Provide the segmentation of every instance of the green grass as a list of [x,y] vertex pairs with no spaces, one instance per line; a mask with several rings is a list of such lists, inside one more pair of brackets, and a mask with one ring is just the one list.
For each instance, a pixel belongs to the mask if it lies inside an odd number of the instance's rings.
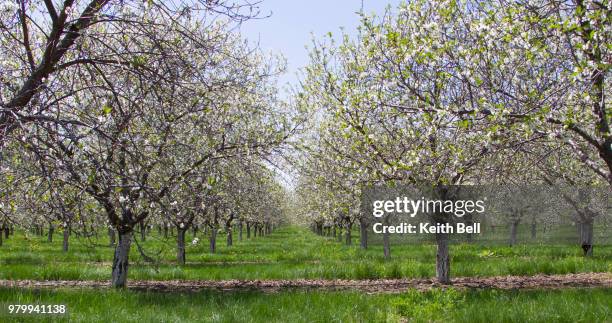
[[[192,237],[188,237],[187,254],[187,265],[177,266],[175,262],[175,242],[173,237],[161,238],[155,233],[142,244],[147,253],[159,261],[154,264],[144,262],[134,243],[131,251],[130,260],[129,278],[148,280],[248,279],[343,278],[349,279],[419,277],[434,277],[435,246],[426,244],[405,244],[392,246],[392,260],[384,261],[381,245],[373,245],[367,250],[359,249],[357,236],[353,246],[348,246],[331,238],[318,236],[305,229],[296,227],[285,227],[267,236],[235,241],[234,246],[226,247],[223,234],[218,239],[218,252],[214,254],[209,253],[206,238],[200,234],[200,245],[190,244]],[[98,241],[71,236],[69,252],[61,252],[61,235],[57,235],[52,243],[46,242],[46,237],[34,236],[29,233],[17,233],[0,246],[0,279],[79,280],[109,280],[113,251],[103,234]],[[585,259],[577,245],[555,245],[551,246],[528,244],[513,246],[484,246],[476,244],[456,244],[451,247],[451,272],[453,276],[476,276],[554,274],[585,272],[612,272],[612,246],[595,246],[595,256]]]
[[[175,262],[175,244],[173,236],[165,239],[155,233],[144,242],[140,242],[149,255],[159,260],[154,264],[144,262],[134,243],[131,251],[130,260],[129,278],[146,280],[253,279],[294,279],[298,278],[351,279],[415,277],[432,277],[435,273],[435,246],[430,244],[405,244],[392,246],[392,260],[384,261],[381,245],[372,245],[367,251],[358,248],[358,236],[354,240],[356,245],[346,246],[332,238],[317,236],[303,228],[285,227],[267,236],[238,241],[236,234],[234,247],[226,247],[223,234],[218,239],[218,252],[214,254],[209,253],[206,237],[200,235],[200,245],[187,244],[187,265],[177,266]],[[48,243],[44,237],[19,232],[4,242],[0,249],[0,279],[77,280],[109,280],[113,250],[108,244],[105,234],[98,241],[71,236],[69,252],[61,252],[61,234],[56,235],[53,243]],[[594,257],[584,259],[577,245],[556,245],[551,246],[527,244],[514,246],[484,246],[476,244],[456,244],[451,247],[452,264],[451,271],[453,276],[531,275],[539,273],[554,274],[585,272],[612,272],[612,246],[595,246]]]
[[433,290],[426,292],[411,291],[402,295],[399,299],[391,300],[394,310],[403,317],[409,317],[411,322],[450,321],[457,322],[605,322],[612,322],[612,289],[602,289],[528,290],[469,290],[465,291],[447,290]]
[[[396,322],[407,319],[413,322],[449,321],[465,322],[609,322],[612,318],[612,289],[574,289],[539,291],[503,291],[499,290],[459,291],[454,290],[371,295],[354,292],[282,291],[276,293],[203,291],[195,293],[161,293],[123,290],[34,290],[0,289],[0,321],[7,322],[33,320],[42,321],[101,322],[303,322]],[[68,310],[68,315],[51,317],[42,315],[10,315],[7,309],[7,304],[65,304]]]
[[[367,294],[360,292],[285,290],[274,293],[254,291],[228,292],[213,291],[161,293],[130,290],[57,289],[47,290],[0,288],[0,322],[43,320],[81,322],[164,322],[187,321],[220,322],[400,322],[430,322],[441,321],[464,322],[558,322],[612,322],[612,288],[517,291],[489,290],[434,290],[426,292],[412,291],[400,294]],[[268,236],[239,241],[236,234],[234,247],[226,247],[223,234],[218,239],[218,253],[210,255],[205,235],[200,234],[200,245],[187,245],[187,264],[179,267],[174,261],[175,242],[173,237],[165,239],[154,233],[142,244],[148,255],[158,259],[156,264],[145,263],[133,243],[129,278],[146,280],[249,279],[337,278],[360,279],[434,276],[435,246],[428,243],[392,245],[392,259],[387,261],[383,258],[381,245],[373,245],[367,250],[359,249],[357,236],[353,246],[347,246],[333,238],[317,236],[303,228],[285,227]],[[109,278],[113,250],[103,234],[98,241],[71,236],[69,252],[61,252],[61,234],[56,235],[54,243],[47,243],[46,238],[18,231],[0,247],[0,279],[78,280],[82,279],[105,280]],[[557,274],[581,272],[612,272],[612,245],[596,246],[594,257],[584,259],[577,245],[554,245],[524,244],[515,246],[467,244],[463,243],[451,246],[453,276],[531,275],[539,273]],[[7,314],[7,304],[66,304],[69,314],[64,316],[28,316]]]

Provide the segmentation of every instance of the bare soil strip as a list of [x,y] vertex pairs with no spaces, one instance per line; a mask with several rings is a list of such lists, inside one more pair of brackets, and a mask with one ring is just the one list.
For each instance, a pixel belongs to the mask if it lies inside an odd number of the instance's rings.
[[[433,279],[384,279],[362,280],[323,280],[298,279],[294,280],[228,280],[214,281],[210,280],[192,281],[143,281],[133,280],[128,282],[129,289],[173,292],[178,291],[196,291],[206,289],[211,289],[231,291],[252,290],[271,292],[287,289],[342,290],[353,290],[371,293],[397,293],[412,288],[422,290],[445,286],[438,283]],[[558,275],[513,276],[479,277],[466,277],[454,278],[451,285],[456,288],[535,289],[573,288],[578,287],[588,288],[601,287],[612,288],[612,273],[585,273]],[[0,287],[36,288],[110,288],[110,281],[72,281],[0,280]]]

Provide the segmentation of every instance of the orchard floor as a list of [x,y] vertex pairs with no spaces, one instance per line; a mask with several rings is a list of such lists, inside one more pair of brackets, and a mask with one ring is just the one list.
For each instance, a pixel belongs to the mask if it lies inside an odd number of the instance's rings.
[[[201,243],[187,246],[187,265],[179,266],[173,261],[175,246],[172,236],[166,239],[154,233],[139,243],[155,263],[145,262],[134,243],[130,259],[128,290],[114,290],[107,287],[113,251],[104,235],[99,240],[71,237],[69,252],[61,252],[61,235],[56,235],[50,244],[45,237],[19,232],[9,238],[0,249],[0,322],[24,321],[119,322],[166,322],[189,321],[218,322],[320,322],[341,321],[357,322],[402,321],[514,322],[612,322],[612,246],[596,246],[594,257],[584,258],[576,245],[546,246],[542,245],[486,246],[475,244],[458,244],[451,247],[451,272],[455,279],[452,287],[441,287],[434,283],[435,246],[431,245],[410,245],[392,246],[392,260],[384,260],[381,246],[372,246],[367,250],[345,245],[332,238],[317,236],[305,229],[287,226],[267,236],[240,240],[236,234],[234,246],[226,247],[221,235],[217,254],[209,254],[205,238],[199,234]],[[69,314],[9,314],[8,304],[65,304]]]
[[[316,291],[286,291],[271,293],[256,291],[222,292],[209,290],[189,293],[161,293],[152,291],[71,289],[41,290],[0,288],[0,322],[55,322],[59,321],[82,322],[408,322],[564,322],[612,322],[612,289],[503,290],[492,289],[462,290],[448,289],[444,291],[436,289],[423,292],[413,291],[400,294]],[[37,314],[8,314],[7,304],[65,304],[68,313],[63,315]]]
[[[183,266],[177,266],[175,259],[176,244],[173,237],[163,238],[154,231],[146,240],[138,242],[147,255],[155,259],[155,263],[146,262],[139,252],[136,243],[132,244],[130,257],[129,280],[232,280],[363,279],[430,278],[435,276],[435,246],[427,244],[410,244],[391,246],[391,260],[384,260],[382,246],[372,245],[366,251],[359,248],[357,235],[352,246],[347,246],[333,238],[318,236],[306,229],[297,227],[285,227],[267,236],[240,240],[235,233],[233,246],[226,247],[223,235],[219,235],[217,253],[209,253],[206,237],[199,233],[199,244],[190,243],[193,237],[189,235],[186,250],[187,263]],[[44,236],[35,236],[29,233],[17,232],[0,246],[0,280],[91,280],[104,281],[110,278],[113,250],[109,245],[107,235],[100,233],[100,239],[79,238],[75,234],[70,237],[69,252],[62,252],[61,232],[55,235],[53,242],[49,243]],[[582,257],[582,250],[576,245],[548,245],[484,246],[476,244],[458,244],[451,246],[451,276],[457,277],[528,276],[539,274],[564,274],[598,272],[612,272],[612,245],[595,245],[593,257]]]
[[[159,281],[145,280],[130,280],[127,288],[134,290],[145,290],[161,292],[190,292],[204,290],[235,291],[251,291],[274,292],[295,289],[326,291],[338,291],[342,290],[359,291],[369,293],[400,293],[412,289],[423,291],[439,288],[447,288],[448,286],[439,284],[433,279],[378,279],[356,280],[318,280],[297,279],[293,280],[200,280],[196,281],[190,280]],[[520,289],[551,289],[583,287],[588,288],[612,288],[612,273],[580,273],[578,274],[519,276],[469,277],[453,278],[450,287],[457,289],[501,289],[505,290]],[[43,281],[31,280],[0,280],[0,287],[24,288],[39,289],[48,288],[52,289],[65,287],[76,288],[110,288],[110,281],[93,281],[47,280]]]

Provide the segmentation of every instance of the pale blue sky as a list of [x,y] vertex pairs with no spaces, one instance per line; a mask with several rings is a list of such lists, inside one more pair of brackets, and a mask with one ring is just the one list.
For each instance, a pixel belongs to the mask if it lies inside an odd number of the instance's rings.
[[[259,6],[263,15],[271,13],[270,18],[246,21],[240,28],[243,36],[254,42],[259,42],[260,47],[266,51],[280,52],[287,59],[288,67],[287,73],[280,79],[281,85],[288,83],[296,86],[298,79],[297,75],[298,69],[308,64],[308,55],[305,46],[311,46],[312,35],[319,38],[329,32],[339,36],[340,27],[344,27],[345,31],[353,35],[359,22],[359,16],[355,13],[361,9],[362,0],[316,0],[308,1],[286,0],[264,0]],[[389,3],[394,9],[401,0],[363,0],[363,6],[364,12],[382,14]]]

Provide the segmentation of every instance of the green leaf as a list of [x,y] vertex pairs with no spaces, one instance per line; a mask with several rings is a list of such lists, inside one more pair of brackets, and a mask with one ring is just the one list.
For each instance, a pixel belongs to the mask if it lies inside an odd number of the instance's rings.
[[459,127],[463,129],[468,129],[470,125],[470,120],[468,119],[464,119],[466,120],[460,120],[457,122]]
[[137,55],[136,57],[135,55],[132,61],[132,65],[135,67],[141,67],[146,65],[147,61],[145,57],[140,55]]
[[102,108],[103,115],[107,115],[111,113],[112,111],[112,107],[108,105],[104,105]]

